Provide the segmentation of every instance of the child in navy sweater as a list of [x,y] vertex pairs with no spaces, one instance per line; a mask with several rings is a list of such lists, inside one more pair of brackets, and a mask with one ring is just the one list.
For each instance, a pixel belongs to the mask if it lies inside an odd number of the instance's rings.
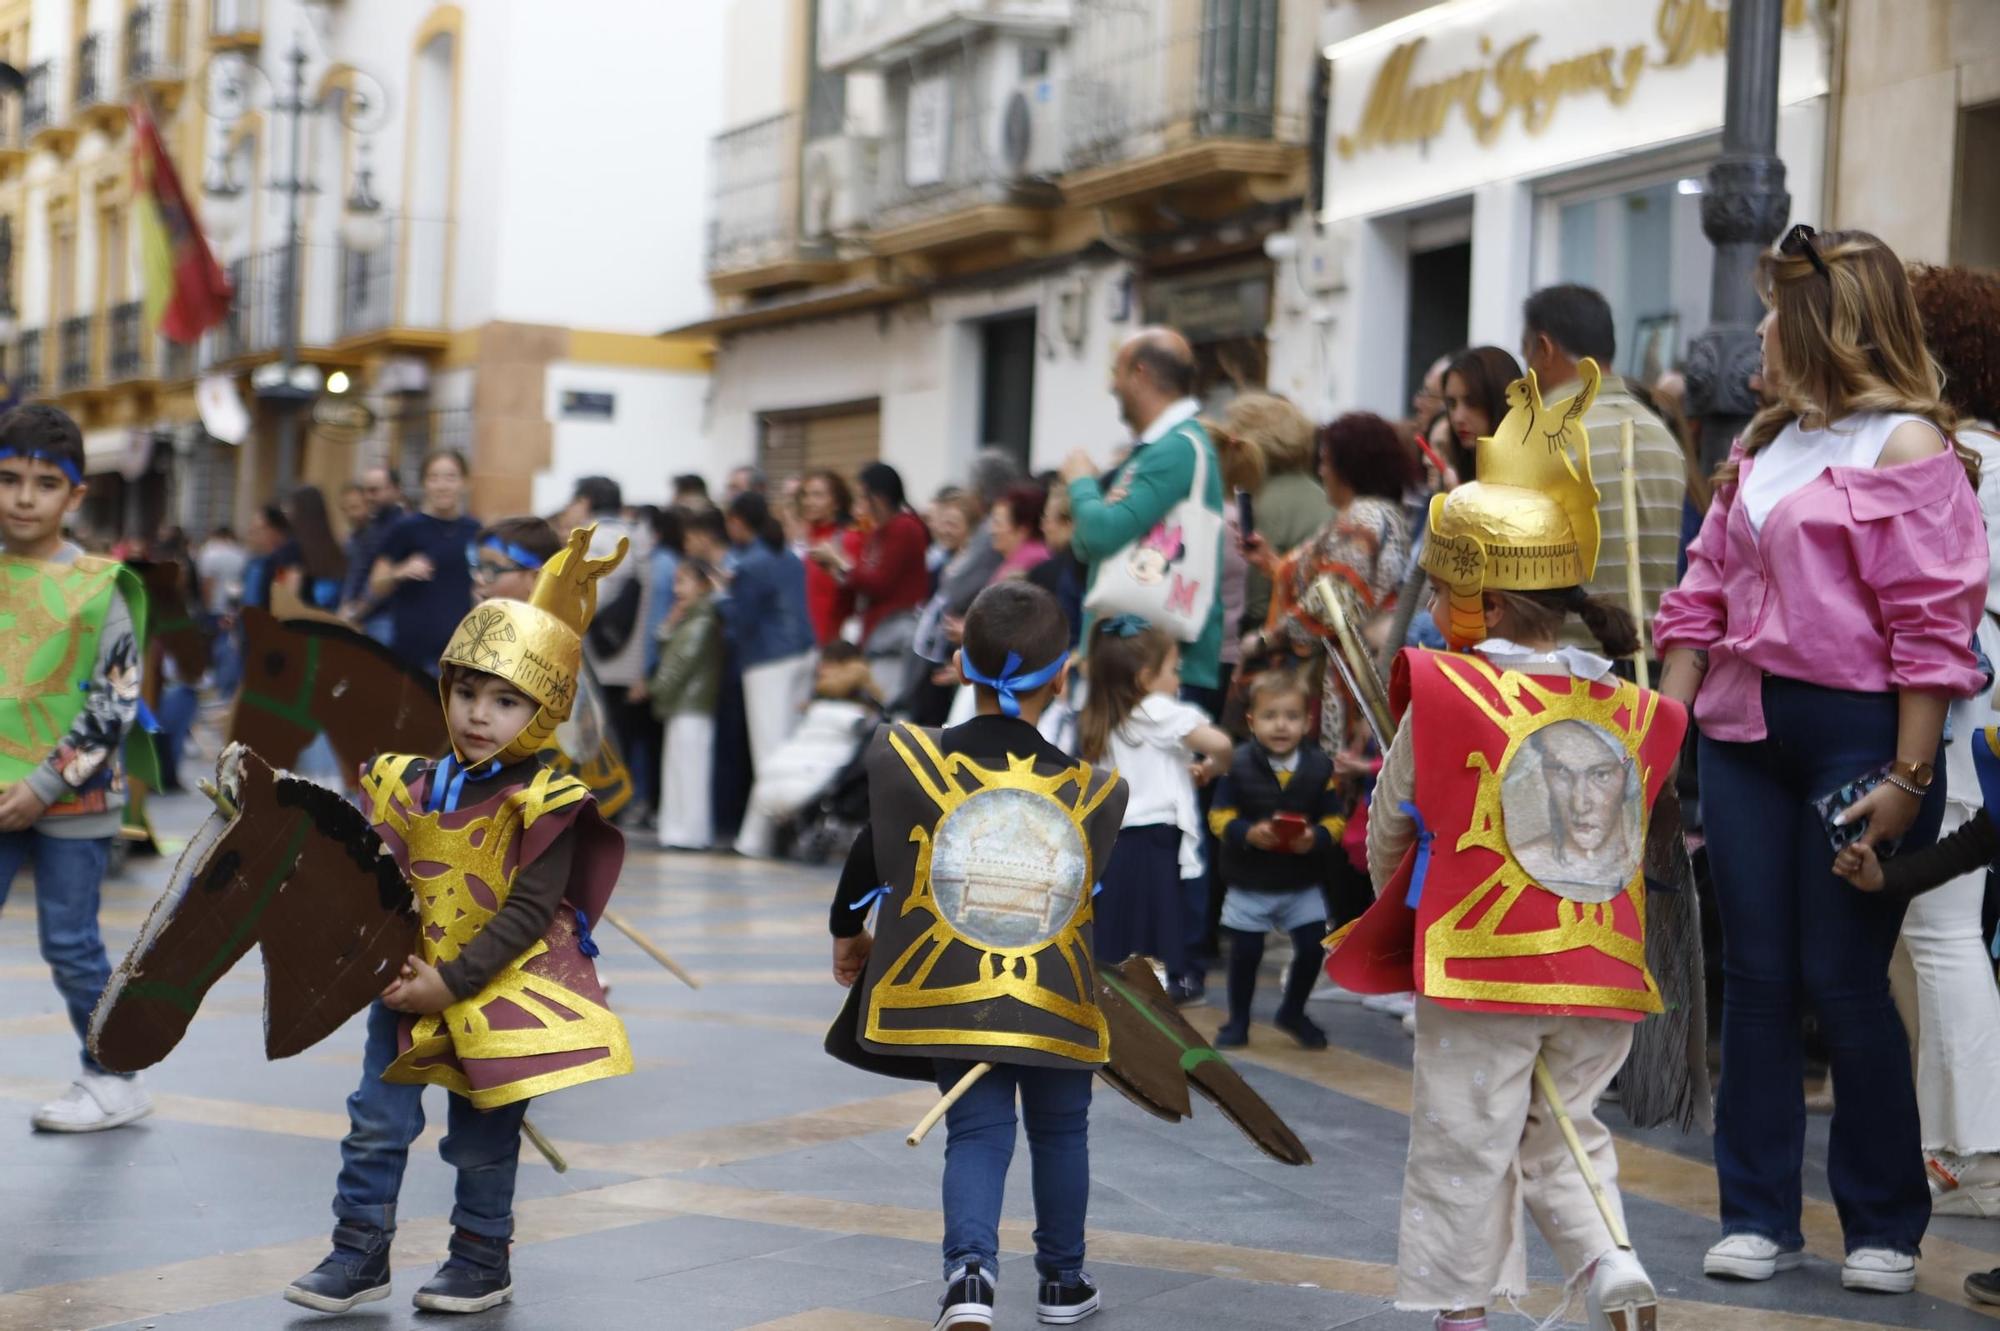
[[1320,970],[1326,926],[1322,889],[1334,851],[1345,825],[1331,760],[1317,745],[1305,745],[1309,699],[1306,683],[1287,670],[1258,675],[1248,689],[1248,721],[1253,739],[1238,747],[1230,771],[1218,788],[1209,823],[1220,844],[1220,870],[1226,886],[1221,922],[1228,945],[1228,1020],[1215,1038],[1218,1049],[1247,1044],[1250,1011],[1267,931],[1290,934],[1294,953],[1274,1023],[1307,1049],[1326,1048],[1326,1034],[1305,1015],[1304,1005]]

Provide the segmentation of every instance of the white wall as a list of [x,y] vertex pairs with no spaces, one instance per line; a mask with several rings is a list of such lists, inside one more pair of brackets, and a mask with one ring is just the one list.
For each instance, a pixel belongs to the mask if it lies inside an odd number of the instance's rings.
[[799,6],[795,0],[700,0],[688,5],[661,5],[661,9],[700,8],[726,13],[724,50],[715,60],[716,68],[725,74],[716,103],[724,129],[740,126],[799,107],[800,91],[792,85],[793,55],[801,36],[796,30]]
[[[628,503],[665,502],[669,476],[690,471],[721,478],[702,428],[707,376],[560,361],[547,367],[544,409],[554,428],[550,467],[534,477],[533,512],[551,513],[568,501],[580,476],[607,475],[619,481]],[[559,412],[564,391],[615,394],[614,418],[565,420]]]

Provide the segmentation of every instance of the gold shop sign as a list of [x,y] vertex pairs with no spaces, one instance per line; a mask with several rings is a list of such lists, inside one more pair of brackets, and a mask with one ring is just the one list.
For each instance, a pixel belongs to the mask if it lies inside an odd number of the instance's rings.
[[[1623,106],[1651,70],[1677,70],[1725,53],[1729,13],[1721,0],[1660,0],[1650,39],[1621,47],[1610,44],[1559,59],[1538,61],[1539,33],[1522,36],[1496,51],[1490,36],[1480,35],[1477,48],[1482,62],[1436,79],[1418,80],[1415,70],[1428,40],[1420,36],[1394,46],[1377,71],[1353,129],[1337,136],[1337,152],[1345,159],[1373,149],[1427,142],[1441,134],[1454,115],[1462,118],[1480,146],[1491,145],[1514,119],[1531,135],[1543,133],[1564,101],[1601,95],[1613,108]],[[1807,0],[1784,0],[1783,23],[1790,30],[1807,22]]]

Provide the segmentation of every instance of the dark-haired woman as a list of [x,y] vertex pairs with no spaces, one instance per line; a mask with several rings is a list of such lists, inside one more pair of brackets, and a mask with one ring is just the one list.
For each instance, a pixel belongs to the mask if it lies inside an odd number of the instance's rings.
[[[1251,558],[1272,570],[1274,593],[1266,627],[1245,639],[1245,657],[1277,651],[1304,657],[1318,652],[1326,630],[1304,607],[1305,597],[1319,577],[1334,576],[1353,590],[1363,611],[1372,614],[1391,609],[1410,557],[1409,519],[1403,507],[1404,491],[1414,478],[1415,466],[1395,425],[1370,412],[1346,413],[1319,431],[1319,463],[1322,482],[1335,514],[1310,541],[1281,559],[1254,539],[1250,544]],[[1350,747],[1348,699],[1337,673],[1328,672],[1322,694],[1321,741],[1335,755]]]
[[861,498],[863,535],[859,557],[843,570],[824,546],[814,552],[815,560],[833,571],[853,598],[861,620],[861,647],[881,698],[893,699],[903,695],[920,610],[930,595],[930,576],[925,560],[931,537],[922,520],[908,507],[901,477],[892,466],[878,462],[863,467],[857,477]]
[[814,639],[807,607],[803,564],[789,549],[782,530],[761,494],[747,490],[730,501],[724,519],[734,563],[723,615],[740,665],[752,767],[766,761],[788,738],[804,705],[809,701],[812,681]]
[[1476,480],[1478,441],[1491,435],[1493,428],[1507,413],[1505,394],[1508,385],[1521,377],[1520,365],[1509,352],[1494,346],[1478,346],[1462,353],[1450,363],[1443,381],[1443,402],[1457,459],[1455,468],[1461,481]]
[[808,607],[817,644],[822,647],[841,635],[842,626],[853,610],[853,593],[844,586],[834,570],[854,565],[862,556],[863,534],[853,525],[852,494],[846,482],[834,471],[822,469],[806,473],[797,489],[796,508],[803,539]]

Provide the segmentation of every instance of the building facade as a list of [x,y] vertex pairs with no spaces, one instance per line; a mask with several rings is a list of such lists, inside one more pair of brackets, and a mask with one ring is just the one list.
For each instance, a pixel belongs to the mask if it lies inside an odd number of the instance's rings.
[[[26,96],[0,100],[0,248],[18,325],[8,369],[21,396],[55,399],[83,421],[92,462],[92,526],[140,535],[169,520],[196,527],[241,517],[279,489],[280,416],[298,416],[290,477],[331,490],[378,460],[413,481],[425,450],[452,446],[471,458],[475,513],[552,512],[580,474],[613,474],[638,498],[665,496],[669,474],[707,466],[701,424],[707,384],[707,344],[657,333],[705,309],[699,206],[720,92],[720,20],[706,7],[488,0],[476,6],[382,0],[19,0],[0,6],[0,51],[27,73]],[[236,294],[229,318],[192,348],[172,347],[143,325],[127,104],[146,94]],[[248,413],[249,429],[229,445],[204,430],[195,385]],[[302,182],[295,263],[285,260],[292,179]],[[298,350],[290,377],[278,362],[295,310]],[[296,128],[289,110],[295,80],[312,110]],[[287,381],[304,387],[292,403],[271,394]]]
[[825,465],[846,473],[876,457],[898,467],[913,498],[962,476],[975,450],[997,444],[1034,469],[1052,467],[1079,445],[1106,454],[1126,438],[1106,385],[1116,343],[1147,322],[1175,322],[1196,342],[1205,393],[1213,398],[1265,382],[1273,277],[1264,241],[1285,231],[1306,198],[1318,0],[737,0],[731,8],[728,128],[716,139],[708,269],[716,310],[692,330],[716,339],[709,435],[716,456],[760,463],[774,478]]

